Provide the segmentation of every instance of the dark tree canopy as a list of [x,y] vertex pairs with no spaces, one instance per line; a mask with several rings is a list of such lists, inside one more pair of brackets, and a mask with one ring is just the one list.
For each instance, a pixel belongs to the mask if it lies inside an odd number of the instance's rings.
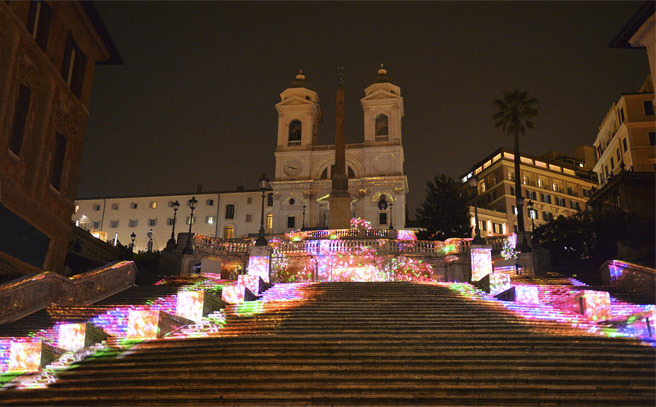
[[427,183],[426,197],[416,212],[418,224],[423,230],[417,234],[422,239],[444,240],[453,237],[471,237],[471,230],[469,212],[469,199],[459,191],[460,183],[445,175],[439,175]]

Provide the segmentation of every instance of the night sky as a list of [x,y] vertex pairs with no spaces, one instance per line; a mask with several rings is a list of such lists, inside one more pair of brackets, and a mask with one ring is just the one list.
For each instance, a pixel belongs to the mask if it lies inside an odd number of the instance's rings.
[[425,195],[425,182],[441,172],[456,178],[500,146],[512,148],[512,140],[493,128],[493,100],[516,86],[538,98],[540,115],[535,121],[537,128],[521,140],[522,151],[536,156],[553,149],[569,154],[578,145],[594,143],[598,127],[613,102],[623,93],[636,92],[649,72],[645,50],[610,49],[608,45],[642,3],[638,2],[420,2],[410,3],[368,2],[350,3],[100,2],[96,4],[125,62],[124,66],[96,66],[78,189],[78,198],[195,192],[199,183],[204,191],[233,190],[239,185],[255,190],[262,172],[273,178],[278,116],[274,106],[280,100],[279,95],[290,83],[301,66],[319,95],[324,120],[319,130],[321,144],[334,144],[336,67],[344,65],[347,143],[363,141],[363,118],[360,100],[382,61],[404,97],[403,139],[410,217]]

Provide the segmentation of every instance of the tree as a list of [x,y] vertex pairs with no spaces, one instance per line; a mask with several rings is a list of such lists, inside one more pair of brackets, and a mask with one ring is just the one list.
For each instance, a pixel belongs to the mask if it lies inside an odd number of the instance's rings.
[[471,229],[469,215],[469,199],[459,191],[460,184],[452,178],[442,174],[427,182],[426,197],[416,212],[418,224],[423,230],[417,234],[422,239],[444,240],[453,237],[471,237]]
[[[493,116],[495,124],[495,128],[501,128],[504,133],[513,137],[514,143],[515,190],[515,194],[517,201],[517,208],[518,214],[517,218],[518,226],[518,230],[523,236],[525,232],[523,211],[520,197],[522,197],[521,188],[519,136],[525,134],[527,129],[532,129],[534,125],[531,119],[537,116],[538,112],[535,106],[538,102],[536,98],[530,98],[527,91],[522,91],[515,89],[511,91],[504,91],[502,99],[494,100],[493,104],[499,109]],[[522,243],[525,241],[523,237]]]

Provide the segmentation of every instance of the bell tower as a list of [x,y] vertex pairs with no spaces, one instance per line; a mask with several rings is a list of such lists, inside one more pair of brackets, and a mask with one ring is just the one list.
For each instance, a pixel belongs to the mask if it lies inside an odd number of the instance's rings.
[[386,69],[381,64],[376,77],[365,90],[365,96],[361,100],[364,116],[364,141],[366,146],[393,144],[400,144],[402,132],[401,129],[401,123],[404,112],[403,100],[400,87],[392,83]]
[[309,83],[301,69],[288,88],[280,94],[281,100],[276,106],[279,120],[278,124],[277,151],[304,150],[310,149],[312,145],[318,144],[318,125],[322,119],[318,95]]

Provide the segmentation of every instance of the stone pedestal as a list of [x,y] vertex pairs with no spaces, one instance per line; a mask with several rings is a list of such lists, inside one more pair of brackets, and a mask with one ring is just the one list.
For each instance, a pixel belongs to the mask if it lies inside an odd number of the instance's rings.
[[159,338],[172,331],[182,326],[191,324],[194,322],[185,318],[169,314],[163,311],[155,310],[130,310],[128,317],[128,327],[126,335],[127,339],[143,339],[147,340]]
[[517,271],[517,275],[534,276],[535,274],[533,264],[533,255],[532,251],[527,253],[519,253],[515,263],[518,268]]
[[182,291],[177,294],[176,313],[179,316],[197,322],[209,314],[220,309],[225,306],[225,302],[208,292],[204,291]]
[[492,247],[485,245],[471,245],[470,249],[471,257],[471,281],[478,281],[480,280],[493,271],[492,266],[492,254],[491,256]]
[[93,344],[100,342],[109,336],[100,328],[88,322],[86,323],[73,323],[63,324],[58,326],[58,339],[57,343],[59,348],[75,352]]
[[350,196],[331,196],[328,198],[329,202],[329,229],[346,229],[350,228],[351,210],[351,204],[352,200]]
[[53,347],[42,342],[11,342],[7,372],[35,372],[53,361],[60,356],[59,352]]
[[249,249],[249,257],[247,273],[249,275],[259,276],[267,285],[271,280],[271,257],[273,250],[270,246],[254,246]]

